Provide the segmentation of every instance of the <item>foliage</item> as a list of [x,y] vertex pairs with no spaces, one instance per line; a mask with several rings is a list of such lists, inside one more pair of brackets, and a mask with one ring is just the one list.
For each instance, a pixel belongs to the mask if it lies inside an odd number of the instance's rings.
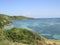
[[7,30],[6,32],[6,36],[8,39],[9,40],[13,40],[15,42],[20,42],[27,43],[31,43],[35,41],[35,37],[36,35],[36,40],[41,40],[42,38],[36,34],[32,32],[27,30],[28,29],[20,29],[14,28],[10,30]]
[[0,14],[0,28],[1,28],[6,25],[10,23],[10,20],[8,20],[8,17],[7,17],[2,14]]
[[35,45],[35,44],[38,45],[36,44],[41,45],[39,44],[44,45],[58,45],[55,43],[51,44],[47,44],[43,41],[48,41],[46,40],[41,36],[40,36],[37,34],[33,32],[26,29],[17,28],[13,28],[9,30],[1,30],[0,28],[0,45],[9,45],[16,44],[14,42],[25,44],[26,44],[30,45],[28,44]]
[[6,40],[6,39],[10,41],[17,42],[19,42],[27,44],[34,43],[34,41],[38,41],[37,40],[41,41],[41,39],[45,40],[43,38],[35,33],[32,32],[26,29],[23,29],[19,28],[21,29],[15,28],[13,28],[9,30],[0,30],[0,42],[2,40]]

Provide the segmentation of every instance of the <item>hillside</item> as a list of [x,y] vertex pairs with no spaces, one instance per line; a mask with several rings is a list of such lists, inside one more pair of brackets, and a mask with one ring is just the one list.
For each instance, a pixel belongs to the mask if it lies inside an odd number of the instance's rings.
[[3,30],[5,29],[1,30],[0,28],[0,45],[16,45],[14,44],[19,45],[60,45],[60,41],[56,40],[48,40],[43,37],[42,36],[37,34],[37,33],[30,31],[27,29],[17,28],[13,28],[9,30]]
[[13,20],[29,20],[34,18],[31,18],[23,16],[8,16]]
[[[32,44],[30,45],[40,44],[40,40],[42,44],[45,44],[45,42],[44,38],[33,32],[26,29],[23,29],[19,28],[21,29],[15,28],[13,28],[9,30],[0,30],[0,44],[3,44],[1,45],[6,44],[7,44],[6,40],[7,41],[10,43],[11,42],[16,43],[14,42],[25,44]],[[5,42],[6,42],[6,43],[5,44]]]
[[3,26],[10,24],[8,23],[12,23],[11,22],[8,16],[7,16],[0,14],[0,28],[5,27]]
[[35,19],[33,18],[22,16],[9,16],[4,14],[0,14],[0,17],[6,17],[7,19],[14,20],[24,20]]
[[19,45],[60,45],[60,41],[56,40],[48,40],[43,37],[42,36],[37,34],[37,33],[30,31],[27,29],[17,28],[13,28],[9,30],[3,30],[5,29],[1,30],[0,28],[0,45],[16,45],[14,44]]

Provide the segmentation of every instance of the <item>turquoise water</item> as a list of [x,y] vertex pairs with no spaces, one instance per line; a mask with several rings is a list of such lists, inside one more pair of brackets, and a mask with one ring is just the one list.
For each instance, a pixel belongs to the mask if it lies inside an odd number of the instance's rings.
[[[15,27],[20,28],[25,28],[30,30],[36,32],[41,35],[48,39],[53,39],[60,40],[60,18],[40,18],[42,19],[30,20],[13,20],[12,23]],[[13,26],[12,25],[12,27],[13,27]]]

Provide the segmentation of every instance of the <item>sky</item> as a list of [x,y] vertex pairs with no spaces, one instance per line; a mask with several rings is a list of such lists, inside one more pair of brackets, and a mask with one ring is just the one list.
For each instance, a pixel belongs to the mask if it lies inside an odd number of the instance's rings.
[[16,15],[17,16],[25,16],[29,17],[42,18],[60,18],[60,0],[0,0],[0,14],[6,14],[12,16]]

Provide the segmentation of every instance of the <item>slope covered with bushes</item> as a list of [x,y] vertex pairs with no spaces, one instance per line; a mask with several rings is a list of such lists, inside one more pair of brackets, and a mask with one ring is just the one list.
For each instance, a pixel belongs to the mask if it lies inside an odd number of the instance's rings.
[[15,28],[13,28],[9,30],[0,30],[0,42],[6,40],[10,41],[15,42],[26,44],[35,44],[41,41],[42,41],[44,42],[44,38],[33,32],[26,29],[23,29],[19,28],[21,29]]

